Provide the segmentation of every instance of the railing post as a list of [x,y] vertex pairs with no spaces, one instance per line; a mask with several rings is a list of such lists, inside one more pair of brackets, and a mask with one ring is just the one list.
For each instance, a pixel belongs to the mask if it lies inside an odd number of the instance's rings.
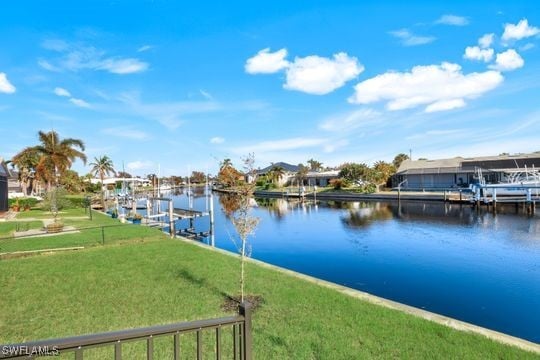
[[243,355],[245,360],[252,360],[252,334],[251,305],[249,302],[245,302],[240,305],[239,309],[240,315],[244,316],[244,322],[242,334],[243,338],[242,344],[243,348]]

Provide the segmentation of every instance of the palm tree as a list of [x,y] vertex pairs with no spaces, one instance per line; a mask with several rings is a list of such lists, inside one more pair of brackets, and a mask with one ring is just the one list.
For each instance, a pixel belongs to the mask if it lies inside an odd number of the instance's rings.
[[30,190],[30,194],[32,194],[34,189],[36,179],[35,178],[35,174],[36,168],[39,162],[40,156],[34,147],[27,147],[18,153],[9,161],[12,165],[18,168],[19,175],[19,179],[21,186],[24,195],[28,195],[28,190]]
[[295,176],[299,186],[304,184],[304,179],[306,178],[309,171],[309,168],[302,164],[299,164],[298,166],[298,170]]
[[39,131],[38,135],[41,144],[32,148],[41,156],[35,170],[46,182],[50,190],[52,184],[57,184],[57,176],[61,175],[70,168],[73,163],[77,158],[81,160],[86,164],[87,157],[83,152],[85,148],[84,144],[81,140],[72,138],[60,139],[57,132],[53,131],[47,132]]
[[283,167],[279,166],[273,166],[269,172],[269,177],[272,181],[273,183],[276,182],[279,184],[279,181],[285,173],[285,169]]
[[115,173],[112,160],[106,155],[101,157],[95,157],[93,162],[88,165],[92,165],[91,173],[95,175],[99,175],[102,187],[101,196],[101,201],[102,209],[105,210],[105,205],[103,185],[105,176],[111,174]]
[[403,161],[411,159],[409,157],[409,156],[403,153],[399,153],[401,154],[396,155],[392,163],[396,169],[398,169]]
[[318,171],[323,168],[322,167],[323,164],[317,160],[311,159],[306,162],[309,164],[309,170],[314,171]]

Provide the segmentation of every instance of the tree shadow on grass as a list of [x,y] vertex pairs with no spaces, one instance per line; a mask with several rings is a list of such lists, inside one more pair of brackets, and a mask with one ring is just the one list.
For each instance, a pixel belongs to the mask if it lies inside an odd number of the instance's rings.
[[[240,304],[240,296],[236,295],[231,295],[226,293],[210,283],[205,278],[196,276],[191,272],[185,269],[177,270],[177,275],[184,280],[194,285],[208,289],[209,291],[222,297],[223,301],[221,308],[225,311],[233,311],[237,312]],[[260,306],[263,302],[262,296],[258,295],[248,295],[244,296],[246,301],[250,302],[253,311]]]
[[196,286],[203,287],[220,296],[226,299],[233,299],[232,296],[226,293],[220,289],[210,283],[203,277],[198,277],[191,272],[185,269],[177,271],[177,276],[186,281]]

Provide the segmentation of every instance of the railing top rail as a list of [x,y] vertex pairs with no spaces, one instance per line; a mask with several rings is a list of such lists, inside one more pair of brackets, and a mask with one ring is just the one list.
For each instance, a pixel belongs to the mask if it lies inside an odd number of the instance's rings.
[[[235,316],[225,317],[213,319],[209,319],[178,323],[149,327],[108,332],[64,338],[51,339],[17,344],[10,344],[0,345],[0,349],[5,346],[10,347],[24,347],[28,348],[39,347],[55,347],[60,351],[73,350],[80,347],[105,345],[116,342],[128,341],[147,338],[151,336],[159,336],[183,332],[194,331],[207,328],[212,328],[236,324],[244,321],[245,317],[240,314]],[[0,351],[0,359],[9,358],[11,355],[4,355]]]

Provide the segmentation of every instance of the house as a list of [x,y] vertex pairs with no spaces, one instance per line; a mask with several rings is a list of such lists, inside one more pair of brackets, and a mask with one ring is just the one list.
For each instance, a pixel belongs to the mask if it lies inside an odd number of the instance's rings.
[[426,160],[404,160],[392,179],[392,186],[395,187],[402,183],[401,188],[407,189],[436,189],[460,187],[467,187],[471,184],[477,182],[478,169],[482,170],[482,176],[487,183],[496,183],[504,181],[507,175],[511,172],[522,171],[534,169],[540,169],[540,152],[525,154],[505,155],[465,158],[459,157],[448,159]]
[[321,171],[319,172],[311,171],[307,173],[306,178],[307,183],[304,185],[314,186],[318,186],[323,187],[328,186],[331,180],[339,178],[339,170],[331,170],[329,171]]
[[8,183],[9,171],[3,159],[0,157],[0,213],[8,211]]
[[283,168],[283,174],[277,179],[277,184],[284,185],[291,181],[296,175],[299,169],[299,166],[290,164],[283,162],[278,162],[270,165],[262,169],[257,170],[257,176],[265,176],[269,174],[274,168]]

